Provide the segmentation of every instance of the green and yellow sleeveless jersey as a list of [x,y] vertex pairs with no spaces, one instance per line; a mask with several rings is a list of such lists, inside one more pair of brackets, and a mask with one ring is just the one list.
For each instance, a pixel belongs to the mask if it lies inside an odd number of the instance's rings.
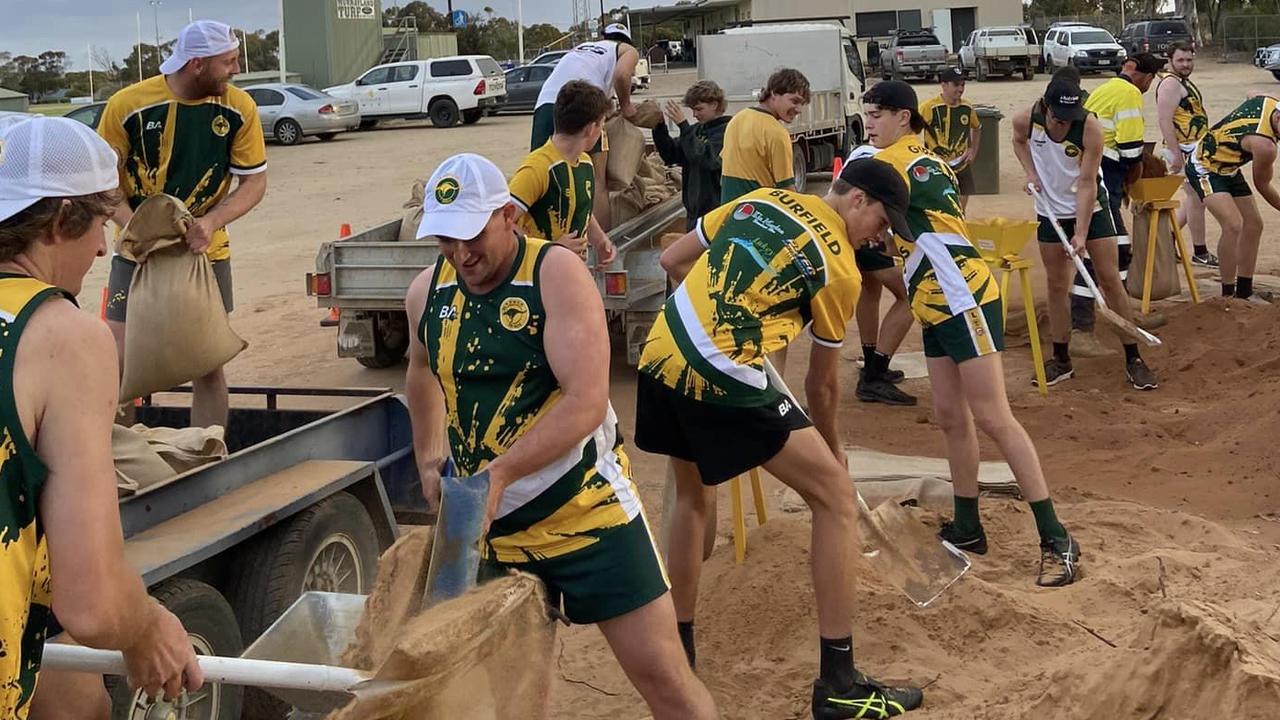
[[795,184],[791,136],[780,120],[763,108],[751,107],[736,113],[726,126],[721,154],[722,166],[722,184],[721,201],[726,204],[758,188],[786,188]]
[[[541,239],[521,238],[511,274],[500,286],[482,296],[468,292],[449,263],[442,258],[434,270],[426,306],[417,331],[443,391],[447,416],[447,434],[452,457],[461,474],[475,474],[510,447],[560,399],[562,392],[544,351],[546,315],[541,298],[540,265],[553,244]],[[611,404],[603,423],[565,455],[534,474],[519,479],[505,490],[486,543],[485,556],[508,564],[558,557],[591,546],[604,534],[626,525],[642,511]]]
[[907,215],[908,224],[917,237],[914,242],[895,235],[894,240],[905,262],[904,270],[912,312],[923,328],[937,325],[976,307],[999,299],[999,290],[987,265],[969,239],[959,199],[955,175],[946,163],[930,154],[915,135],[908,135],[876,153],[875,158],[891,164],[902,176],[910,191],[910,203]]
[[37,502],[48,471],[22,429],[13,392],[14,363],[20,337],[29,318],[43,302],[54,297],[65,297],[74,303],[74,298],[63,291],[26,276],[0,273],[0,375],[4,382],[0,394],[0,532],[0,717],[26,719],[37,678],[52,603],[47,545],[39,519]]
[[1236,175],[1241,168],[1252,160],[1252,155],[1243,148],[1242,140],[1249,135],[1259,135],[1274,142],[1280,139],[1273,128],[1272,117],[1278,108],[1278,99],[1267,96],[1258,96],[1247,100],[1216,124],[1200,139],[1195,156],[1196,169],[1202,173],[1207,172],[1227,176]]
[[[122,89],[110,98],[103,112],[97,132],[114,148],[121,161],[121,187],[132,209],[151,196],[164,193],[181,199],[193,215],[200,218],[225,198],[231,186],[231,176],[265,172],[267,159],[263,131],[255,102],[245,91],[230,85],[225,95],[194,101],[182,100],[171,92],[162,74]],[[206,254],[212,261],[230,258],[229,239],[225,227],[215,231]]]
[[920,114],[925,118],[926,125],[923,135],[924,142],[928,150],[948,163],[956,173],[968,168],[968,163],[961,164],[957,161],[969,149],[971,129],[980,129],[981,123],[973,106],[962,100],[955,106],[948,105],[940,95],[925,102],[919,109]]
[[1193,145],[1205,134],[1209,127],[1208,117],[1204,107],[1202,94],[1194,82],[1175,73],[1163,72],[1157,74],[1161,83],[1170,78],[1178,82],[1186,92],[1175,109],[1172,120],[1178,144],[1184,147]]
[[509,190],[513,200],[524,212],[519,223],[526,233],[534,237],[554,241],[572,233],[585,238],[592,211],[594,185],[594,168],[589,156],[584,152],[572,161],[566,160],[550,141],[528,155],[509,182]]
[[642,349],[639,371],[696,400],[740,407],[764,405],[778,399],[778,390],[769,386],[763,368],[764,356],[787,346],[806,326],[815,343],[836,347],[841,346],[860,291],[860,280],[842,218],[818,197],[781,189],[758,189],[701,217],[694,230],[707,249],[665,304]]

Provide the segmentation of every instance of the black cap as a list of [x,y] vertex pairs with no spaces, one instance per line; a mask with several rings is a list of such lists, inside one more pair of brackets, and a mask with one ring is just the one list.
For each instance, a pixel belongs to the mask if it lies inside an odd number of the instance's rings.
[[941,83],[952,82],[964,82],[966,79],[966,73],[962,68],[956,67],[948,67],[939,73],[939,80]]
[[910,192],[903,178],[893,166],[883,161],[872,158],[864,158],[851,161],[844,166],[840,174],[839,179],[864,192],[868,197],[881,203],[890,222],[894,234],[914,243],[915,237],[906,220],[910,200]]
[[875,104],[883,108],[895,110],[908,110],[912,113],[911,126],[915,132],[920,132],[926,125],[924,118],[918,113],[918,101],[917,96],[912,86],[903,81],[890,80],[878,82],[865,92],[862,99],[863,104]]
[[1127,62],[1134,63],[1138,72],[1150,74],[1155,74],[1164,68],[1165,61],[1160,59],[1149,53],[1138,53],[1128,57]]
[[1065,122],[1074,122],[1083,118],[1086,113],[1084,107],[1084,96],[1079,86],[1065,79],[1056,78],[1050,81],[1043,98],[1046,105],[1055,119]]

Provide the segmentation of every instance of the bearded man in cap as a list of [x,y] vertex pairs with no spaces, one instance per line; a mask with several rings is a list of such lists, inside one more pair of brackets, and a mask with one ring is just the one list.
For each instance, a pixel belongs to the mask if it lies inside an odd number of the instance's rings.
[[[157,194],[168,194],[182,200],[196,219],[185,236],[191,251],[209,256],[227,313],[234,309],[227,225],[245,215],[262,200],[267,186],[265,140],[255,103],[246,92],[228,83],[239,71],[239,42],[227,24],[201,19],[182,29],[171,56],[160,65],[161,74],[119,91],[106,103],[98,130],[120,158],[120,187],[125,199],[112,218],[123,228],[141,202]],[[222,368],[193,381],[191,426],[227,425],[228,386]],[[130,283],[137,265],[118,255],[112,257],[106,312],[124,366],[124,333]],[[232,177],[237,178],[237,187],[232,191]]]

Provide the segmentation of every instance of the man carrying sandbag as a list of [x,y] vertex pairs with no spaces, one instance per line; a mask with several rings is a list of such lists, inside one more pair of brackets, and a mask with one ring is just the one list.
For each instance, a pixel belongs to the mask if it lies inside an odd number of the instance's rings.
[[438,237],[442,258],[412,281],[405,307],[415,332],[405,381],[416,457],[425,497],[433,509],[439,506],[442,463],[451,456],[461,474],[489,472],[488,531],[483,547],[482,576],[516,569],[538,576],[571,622],[598,625],[622,667],[648,705],[655,720],[709,720],[718,716],[711,696],[683,659],[666,573],[643,512],[609,397],[609,340],[602,302],[589,272],[577,256],[556,244],[515,234],[516,209],[502,174],[489,160],[471,153],[447,158],[428,180],[422,234]]
[[[163,193],[182,199],[195,218],[185,236],[192,252],[205,253],[212,262],[226,312],[234,310],[229,242],[226,225],[245,215],[261,201],[266,189],[266,149],[256,105],[246,92],[229,84],[230,78],[239,72],[239,42],[226,24],[202,19],[187,26],[180,34],[172,55],[161,65],[161,74],[116,92],[105,107],[98,131],[120,157],[119,176],[125,199],[114,218],[123,228],[139,205],[149,197]],[[226,425],[228,402],[227,382],[221,367],[193,381],[192,426]],[[124,341],[129,289],[136,266],[121,256],[113,256],[108,288],[107,320],[116,339],[122,363],[126,362]],[[232,175],[239,179],[236,189],[231,191]]]
[[61,118],[34,118],[0,129],[0,387],[0,430],[5,440],[0,458],[0,654],[0,718],[13,719],[109,718],[111,706],[100,676],[40,671],[45,638],[124,651],[130,684],[156,697],[176,698],[182,689],[197,690],[203,682],[188,635],[180,621],[148,596],[140,577],[125,559],[110,442],[118,382],[108,333],[94,317],[77,309],[74,299],[96,257],[106,254],[104,226],[118,200],[116,158],[109,147],[83,124]]

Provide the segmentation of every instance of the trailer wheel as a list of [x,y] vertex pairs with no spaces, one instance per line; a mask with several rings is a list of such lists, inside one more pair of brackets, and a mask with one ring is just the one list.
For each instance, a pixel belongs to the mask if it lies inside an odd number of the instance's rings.
[[977,59],[975,62],[975,76],[977,81],[982,82],[986,81],[988,78],[988,70],[983,59]]
[[1029,81],[1034,79],[1035,73],[1035,68],[1028,64],[1023,70],[1023,79]]
[[[179,618],[188,632],[197,654],[238,657],[244,650],[240,629],[231,606],[218,590],[202,582],[188,579],[170,579],[150,593],[163,606]],[[210,683],[187,696],[187,705],[174,709],[174,717],[180,720],[240,720],[243,700],[243,687]],[[108,682],[112,703],[112,720],[148,720],[149,703],[141,691],[132,691],[123,678],[111,678]]]
[[795,191],[799,193],[805,192],[807,185],[808,164],[804,145],[800,143],[793,143],[792,147],[793,163],[794,187]]
[[[246,546],[239,567],[233,569],[232,602],[245,638],[257,638],[304,592],[310,590],[352,593],[368,593],[375,577],[379,546],[373,521],[361,502],[347,492],[340,492],[307,508]],[[244,720],[273,720],[288,716],[288,706],[263,691],[250,688],[244,694]]]
[[374,355],[357,357],[359,364],[372,369],[381,369],[397,366],[403,359],[411,341],[408,325],[407,316],[403,313],[378,312],[372,313],[374,348]]

